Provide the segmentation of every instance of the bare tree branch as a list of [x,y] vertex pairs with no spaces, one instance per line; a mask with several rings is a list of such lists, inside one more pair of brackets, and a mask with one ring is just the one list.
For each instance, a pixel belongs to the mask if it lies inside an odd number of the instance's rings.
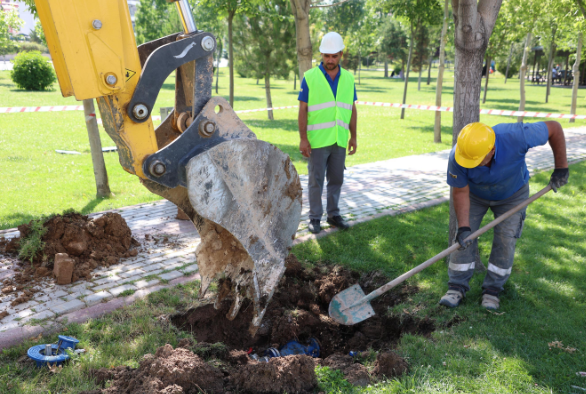
[[322,8],[336,6],[347,2],[351,0],[342,0],[342,1],[335,3],[327,5],[316,5],[312,4],[311,7],[312,8]]

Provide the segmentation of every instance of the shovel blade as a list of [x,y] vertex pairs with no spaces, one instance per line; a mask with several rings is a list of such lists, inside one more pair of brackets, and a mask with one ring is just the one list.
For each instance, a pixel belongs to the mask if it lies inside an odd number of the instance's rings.
[[340,324],[347,325],[353,325],[363,321],[375,315],[375,313],[369,301],[358,304],[355,304],[365,296],[365,294],[359,285],[354,285],[334,296],[329,305],[329,315],[332,319]]

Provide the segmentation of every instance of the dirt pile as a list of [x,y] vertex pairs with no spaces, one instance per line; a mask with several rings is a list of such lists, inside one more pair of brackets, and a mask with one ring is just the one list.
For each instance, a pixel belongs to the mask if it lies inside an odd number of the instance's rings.
[[340,354],[333,354],[321,362],[322,366],[326,366],[331,368],[340,370],[344,375],[345,379],[353,385],[362,387],[367,386],[370,382],[370,376],[366,367],[359,363],[355,363],[352,356]]
[[[179,347],[174,349],[168,344],[159,348],[155,354],[148,354],[141,360],[139,368],[119,367],[108,369],[103,368],[92,373],[96,383],[103,385],[111,379],[112,383],[107,389],[82,392],[81,394],[114,394],[118,393],[137,394],[171,394],[205,392],[210,393],[221,393],[234,390],[239,392],[270,393],[278,392],[297,393],[310,392],[318,383],[314,372],[315,362],[311,357],[300,355],[271,359],[269,363],[263,363],[251,360],[246,356],[244,364],[232,363],[223,364],[221,369],[208,364],[200,357],[187,349]],[[230,360],[229,356],[224,360]]]
[[[4,281],[5,294],[11,291],[20,291],[19,286],[40,278],[53,276],[55,257],[58,253],[65,258],[71,258],[74,263],[73,271],[71,275],[71,283],[81,279],[91,279],[91,271],[100,266],[108,266],[118,263],[121,258],[134,256],[138,255],[138,250],[130,247],[140,245],[132,236],[131,231],[123,218],[118,213],[108,213],[98,218],[92,219],[86,216],[75,213],[53,216],[43,224],[45,232],[41,239],[43,244],[32,257],[32,263],[27,260],[22,262],[23,267],[15,276]],[[33,221],[29,223],[18,227],[21,237],[6,241],[0,242],[0,253],[17,254],[36,230]]]
[[386,351],[378,354],[374,365],[373,374],[379,377],[386,377],[388,378],[402,375],[404,373],[408,371],[408,366],[405,360],[396,354],[392,352]]
[[325,358],[335,353],[348,354],[349,351],[363,351],[371,348],[377,350],[389,348],[405,333],[427,335],[436,329],[432,320],[407,316],[392,316],[387,313],[389,308],[401,302],[417,289],[407,286],[387,293],[371,302],[377,315],[354,326],[342,326],[332,320],[328,315],[329,302],[334,295],[354,284],[359,283],[367,293],[389,280],[386,277],[371,273],[361,278],[359,273],[335,266],[316,267],[311,270],[304,270],[293,255],[288,258],[286,272],[270,303],[262,323],[255,337],[251,337],[247,330],[252,318],[252,305],[246,300],[235,320],[229,321],[226,317],[232,302],[226,299],[217,310],[211,303],[171,317],[173,324],[192,333],[196,341],[211,343],[223,342],[230,349],[245,350],[251,347],[259,354],[269,347],[279,348],[292,339],[305,342],[313,337],[319,341],[321,349],[320,357]]
[[[153,394],[184,393],[204,391],[211,393],[222,392],[257,393],[299,393],[312,392],[318,386],[314,368],[317,364],[341,371],[349,382],[357,386],[367,386],[373,379],[398,376],[407,371],[407,362],[389,350],[404,333],[428,335],[436,328],[432,320],[418,319],[409,315],[400,317],[389,314],[388,309],[404,300],[418,289],[407,286],[388,293],[372,302],[376,316],[354,326],[342,326],[330,319],[327,312],[329,302],[334,295],[357,282],[368,292],[389,280],[378,271],[364,276],[340,267],[325,266],[306,271],[292,254],[287,260],[286,273],[275,293],[256,336],[251,338],[248,329],[252,314],[252,304],[247,302],[233,321],[225,319],[232,301],[227,298],[217,310],[210,303],[171,317],[172,324],[192,333],[194,340],[182,339],[175,350],[169,345],[159,348],[155,355],[146,355],[136,370],[124,367],[97,371],[93,374],[98,383],[113,380],[109,388],[85,394],[142,393]],[[254,361],[246,354],[252,352],[262,356],[269,347],[280,348],[293,338],[306,345],[312,337],[320,343],[320,359],[302,355],[271,358],[268,363]],[[363,363],[367,360],[374,361],[372,350],[379,352],[371,372]],[[355,358],[348,355],[348,351],[363,351]]]

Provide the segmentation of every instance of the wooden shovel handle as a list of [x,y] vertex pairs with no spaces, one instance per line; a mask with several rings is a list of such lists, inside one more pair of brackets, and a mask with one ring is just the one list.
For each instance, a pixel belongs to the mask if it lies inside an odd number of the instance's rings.
[[[452,246],[414,268],[370,293],[356,303],[356,305],[369,301],[381,295],[392,288],[441,259],[456,251],[461,245],[456,241]],[[466,240],[473,240],[530,204],[548,192],[553,188],[549,185],[538,192],[504,214],[500,216],[485,226],[479,229],[466,238]]]

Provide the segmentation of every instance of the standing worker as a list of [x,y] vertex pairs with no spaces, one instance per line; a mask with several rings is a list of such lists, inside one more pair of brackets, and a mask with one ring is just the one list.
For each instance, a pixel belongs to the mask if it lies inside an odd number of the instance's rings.
[[[484,216],[490,207],[496,219],[529,197],[529,175],[524,157],[530,148],[549,143],[553,152],[555,167],[549,183],[555,192],[568,182],[569,173],[566,155],[565,137],[561,126],[556,120],[528,124],[518,123],[497,125],[493,128],[481,123],[471,123],[463,128],[449,156],[447,182],[453,189],[453,201],[459,227],[456,238],[461,247],[450,257],[448,291],[440,300],[440,304],[450,307],[457,307],[470,289],[468,284],[474,272],[475,262],[475,248],[470,246],[477,246],[477,240],[465,241],[465,239],[478,229]],[[499,309],[499,294],[511,274],[515,250],[516,242],[521,235],[526,214],[526,207],[496,226],[487,272],[483,285],[482,306],[488,309]]]
[[357,111],[354,103],[357,99],[353,75],[339,66],[343,53],[344,45],[342,37],[337,33],[331,32],[324,35],[319,49],[322,55],[322,62],[319,67],[308,70],[304,75],[298,99],[300,103],[299,108],[298,122],[300,137],[300,152],[309,159],[308,163],[309,224],[309,231],[317,235],[321,230],[320,220],[323,214],[322,195],[325,175],[327,178],[327,221],[330,225],[346,230],[348,225],[341,216],[338,205],[342,186],[345,166],[346,147],[350,156],[357,151],[356,133]]

